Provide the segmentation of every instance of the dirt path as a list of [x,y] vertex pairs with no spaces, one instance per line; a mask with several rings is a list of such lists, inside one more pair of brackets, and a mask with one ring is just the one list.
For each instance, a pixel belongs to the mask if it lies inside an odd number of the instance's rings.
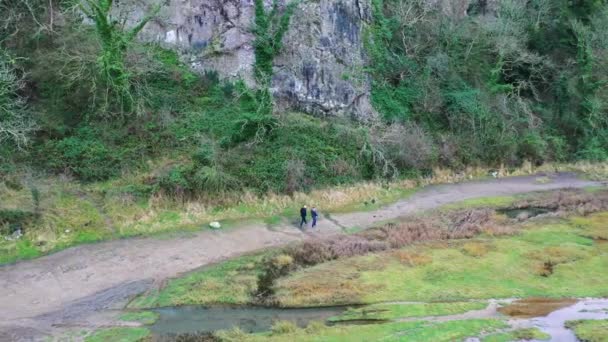
[[181,273],[233,256],[267,247],[276,246],[318,235],[329,235],[341,232],[342,228],[355,226],[364,228],[381,221],[467,199],[566,188],[577,188],[600,185],[594,182],[578,179],[574,174],[558,174],[551,177],[552,181],[542,184],[535,181],[537,177],[517,177],[486,181],[428,187],[407,199],[376,211],[333,215],[330,220],[320,220],[320,231],[304,232],[287,225],[269,229],[261,223],[226,231],[208,231],[186,234],[178,234],[170,238],[137,238],[80,246],[37,259],[0,267],[0,340],[30,340],[64,326],[93,326],[97,325],[91,317],[97,317],[103,309],[118,308],[130,297]]

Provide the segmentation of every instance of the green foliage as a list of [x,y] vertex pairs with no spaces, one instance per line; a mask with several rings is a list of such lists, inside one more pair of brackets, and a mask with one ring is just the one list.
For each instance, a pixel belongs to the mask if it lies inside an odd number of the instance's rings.
[[278,0],[273,0],[271,8],[268,12],[265,8],[263,0],[254,0],[255,14],[255,25],[253,31],[255,38],[253,45],[254,46],[255,58],[254,72],[257,79],[260,83],[267,86],[272,75],[273,60],[282,48],[282,40],[289,27],[290,20],[297,5],[297,1],[291,2],[283,9],[280,8]]
[[133,86],[131,82],[129,72],[125,65],[125,56],[128,49],[137,35],[144,27],[156,14],[161,8],[157,6],[139,22],[127,31],[123,28],[117,18],[113,18],[112,11],[113,0],[83,0],[84,2],[80,4],[80,8],[87,17],[94,22],[96,35],[101,45],[101,50],[99,58],[99,72],[102,80],[107,88],[107,96],[106,101],[111,101],[116,97],[118,100],[118,105],[120,109],[130,112],[134,109]]
[[573,330],[578,338],[582,341],[589,342],[604,342],[608,341],[608,320],[578,320],[574,321],[566,321],[566,327]]
[[391,320],[415,317],[442,316],[458,314],[476,310],[481,310],[487,307],[487,303],[481,302],[451,302],[447,303],[434,303],[412,304],[378,304],[349,309],[340,315],[329,319],[332,322],[364,320]]
[[0,234],[4,234],[8,235],[19,229],[23,229],[27,224],[35,220],[37,216],[35,213],[30,212],[21,210],[0,209]]
[[57,141],[53,140],[47,142],[42,152],[50,154],[43,159],[48,160],[48,167],[54,170],[71,173],[86,181],[104,180],[116,175],[120,170],[118,169],[119,161],[122,156],[118,155],[98,137],[99,133],[90,127],[83,127],[77,131],[75,135]]
[[439,149],[445,149],[443,139],[449,133],[458,145],[467,145],[467,151],[461,149],[449,158],[452,164],[482,163],[487,164],[516,163],[527,159],[537,163],[574,157],[571,151],[580,151],[575,155],[585,159],[604,160],[607,103],[608,95],[605,90],[608,78],[604,65],[608,40],[603,28],[608,22],[608,7],[604,1],[577,3],[562,1],[555,3],[541,0],[525,2],[514,0],[500,2],[493,13],[483,8],[470,8],[467,17],[457,19],[446,16],[444,12],[421,1],[373,0],[372,5],[373,22],[366,31],[365,44],[371,60],[368,71],[372,78],[372,103],[387,121],[415,122],[430,130]]
[[273,335],[277,335],[288,334],[296,332],[298,328],[296,324],[290,321],[277,321],[272,325],[271,330]]
[[522,329],[515,330],[508,332],[500,333],[488,335],[481,340],[484,342],[506,342],[524,340],[535,340],[539,341],[550,340],[551,336],[541,331],[537,328],[524,328]]
[[148,308],[181,305],[191,305],[198,304],[202,305],[223,304],[249,304],[251,294],[255,291],[258,275],[261,271],[262,260],[265,254],[246,255],[209,266],[180,278],[169,280],[168,285],[156,292],[146,293],[136,298],[128,306],[132,308]]
[[117,327],[113,328],[100,329],[96,331],[90,335],[85,338],[85,342],[103,342],[107,341],[126,342],[136,342],[140,341],[144,339],[150,335],[150,331],[146,328],[136,327]]

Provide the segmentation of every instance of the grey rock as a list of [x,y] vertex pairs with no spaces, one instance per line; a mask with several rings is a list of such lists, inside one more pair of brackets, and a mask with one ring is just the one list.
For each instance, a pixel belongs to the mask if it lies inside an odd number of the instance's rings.
[[[364,29],[372,21],[371,0],[305,0],[299,2],[283,42],[283,50],[275,59],[271,88],[278,110],[298,110],[320,116],[332,116],[351,117],[362,121],[373,119],[376,115],[370,103],[370,81],[364,70],[367,61],[363,41]],[[216,71],[224,79],[242,79],[250,86],[255,86],[253,67],[255,61],[253,45],[254,37],[251,31],[254,20],[254,0],[166,0],[158,16],[147,25],[140,35],[142,40],[157,42],[180,53],[182,60],[190,65],[192,69],[201,73],[208,70]],[[494,11],[498,0],[426,0],[427,5],[439,10],[446,15],[458,19],[467,16],[467,11],[482,9],[484,13]],[[120,2],[120,10],[128,14],[129,22],[134,23],[141,19],[154,2],[150,0],[129,0]],[[266,0],[267,7],[271,5],[272,0]],[[290,0],[280,0],[283,5]]]

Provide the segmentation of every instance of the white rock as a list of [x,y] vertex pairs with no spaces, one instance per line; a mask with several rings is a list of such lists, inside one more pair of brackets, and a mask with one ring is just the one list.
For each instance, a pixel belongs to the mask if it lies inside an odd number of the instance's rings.
[[213,222],[212,222],[208,225],[213,229],[219,229],[221,228],[221,224],[219,222],[215,221]]

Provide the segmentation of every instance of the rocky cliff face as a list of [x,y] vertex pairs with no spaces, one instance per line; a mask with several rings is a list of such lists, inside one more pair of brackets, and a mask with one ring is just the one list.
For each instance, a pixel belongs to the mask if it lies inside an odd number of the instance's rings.
[[[341,116],[364,120],[375,117],[375,113],[371,106],[369,96],[370,82],[363,70],[366,62],[363,36],[365,27],[371,20],[371,0],[303,0],[298,5],[283,43],[285,49],[275,58],[272,91],[279,107],[290,108],[321,116]],[[252,27],[254,19],[254,0],[166,0],[158,18],[148,24],[141,37],[148,41],[157,41],[168,47],[177,49],[192,68],[198,71],[215,70],[223,78],[242,78],[250,85],[254,85],[253,71],[254,57]],[[497,0],[427,0],[428,6],[436,6],[447,15],[457,18],[465,16],[472,3],[486,7]],[[143,15],[142,5],[135,5],[134,17]]]

